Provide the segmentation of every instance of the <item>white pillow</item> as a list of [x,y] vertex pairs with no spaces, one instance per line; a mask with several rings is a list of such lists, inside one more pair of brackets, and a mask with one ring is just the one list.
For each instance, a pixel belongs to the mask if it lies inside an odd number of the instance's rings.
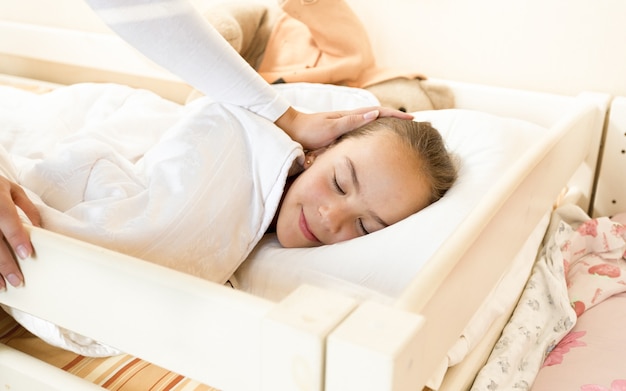
[[306,283],[341,291],[353,296],[388,302],[397,297],[448,236],[455,230],[494,182],[498,180],[546,129],[538,125],[517,119],[500,117],[482,112],[459,109],[414,112],[417,121],[430,121],[442,134],[450,151],[460,159],[459,179],[450,191],[440,200],[414,215],[394,225],[370,235],[334,245],[303,249],[282,249],[274,235],[266,235],[248,258],[235,273],[235,279],[240,289],[273,300],[279,300],[301,284]]

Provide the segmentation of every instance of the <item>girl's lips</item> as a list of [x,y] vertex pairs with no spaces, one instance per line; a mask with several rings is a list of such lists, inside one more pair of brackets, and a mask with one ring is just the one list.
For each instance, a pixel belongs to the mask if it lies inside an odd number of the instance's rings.
[[305,238],[310,241],[315,242],[320,242],[319,240],[310,230],[303,212],[303,210],[301,210],[301,212],[299,222],[299,227]]

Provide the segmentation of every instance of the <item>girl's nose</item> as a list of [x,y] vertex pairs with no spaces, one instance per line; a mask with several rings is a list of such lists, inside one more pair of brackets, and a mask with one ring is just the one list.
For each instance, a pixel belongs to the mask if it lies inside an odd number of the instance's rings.
[[335,204],[333,205],[328,205],[320,206],[318,210],[322,218],[322,222],[326,229],[333,234],[336,234],[340,232],[342,227],[344,218],[344,214],[340,205]]

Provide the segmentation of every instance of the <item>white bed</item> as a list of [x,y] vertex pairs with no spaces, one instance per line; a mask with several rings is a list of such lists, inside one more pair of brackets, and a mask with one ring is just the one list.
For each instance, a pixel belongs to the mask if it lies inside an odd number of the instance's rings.
[[602,157],[597,178],[597,191],[595,197],[593,216],[611,216],[626,210],[626,184],[623,180],[624,164],[624,160],[626,156],[626,97],[618,96],[612,99],[607,118],[606,136],[605,136],[602,148]]
[[[560,198],[589,209],[601,135],[609,96],[587,92],[573,97],[444,81],[455,94],[458,118],[441,112],[417,113],[452,131],[460,148],[473,140],[461,138],[464,121],[494,126],[480,135],[497,136],[498,126],[534,130],[529,146],[497,168],[488,189],[474,188],[470,207],[451,217],[436,211],[437,204],[417,216],[363,240],[315,250],[284,250],[272,245],[270,237],[262,243],[235,276],[243,290],[236,290],[43,230],[31,229],[38,258],[20,263],[29,284],[0,294],[0,303],[17,308],[214,387],[225,390],[414,390],[443,381],[442,389],[458,390],[468,387],[496,339],[526,279],[507,280],[511,275],[529,273],[552,206]],[[113,52],[126,50],[107,35],[63,31],[52,28],[2,21],[0,30],[24,38],[18,48],[4,41],[0,46],[7,73],[66,83],[91,80],[130,81],[141,88],[156,85],[162,94],[178,100],[189,89],[174,78],[150,67],[109,65],[107,61],[93,60],[83,51],[80,61],[49,49],[57,44],[76,49],[88,43],[112,44]],[[87,388],[95,386],[4,345],[0,345],[0,376],[3,385],[14,390]],[[471,325],[486,323],[477,329],[487,338],[467,343],[479,346],[469,354],[460,353],[461,364],[446,372],[449,352],[456,346],[473,316],[478,313]],[[424,229],[423,221],[437,225],[442,238],[417,261],[412,233]],[[356,253],[369,255],[368,268],[360,266],[364,274],[381,277],[368,279],[345,270],[353,267]],[[483,304],[494,289],[506,289],[510,299],[507,303]],[[402,265],[392,272],[373,261],[383,256]],[[267,276],[287,269],[283,264],[297,261],[290,274],[271,282]],[[34,43],[44,34],[49,42],[46,51]],[[44,66],[52,64],[50,75],[42,77]],[[483,140],[492,146],[498,143],[493,140]],[[442,215],[452,220],[435,220]],[[342,261],[343,272],[335,267]],[[76,69],[89,71],[81,76]]]

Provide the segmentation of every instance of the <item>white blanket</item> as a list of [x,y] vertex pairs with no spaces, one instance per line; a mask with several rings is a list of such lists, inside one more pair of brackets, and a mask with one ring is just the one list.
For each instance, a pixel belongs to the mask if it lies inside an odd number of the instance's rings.
[[[270,122],[244,109],[215,103],[203,98],[183,107],[148,92],[110,84],[83,84],[62,88],[41,96],[6,87],[0,89],[0,174],[20,183],[39,207],[45,228],[217,282],[224,283],[247,256],[268,228],[281,198],[286,178],[293,162],[302,155],[301,147]],[[79,353],[99,356],[115,354],[115,350],[13,309],[5,308],[29,330],[51,343]]]
[[148,92],[110,84],[84,84],[59,89],[41,96],[7,88],[0,89],[0,144],[8,150],[15,165],[3,170],[39,197],[44,227],[112,249],[221,283],[225,282],[253,248],[269,226],[281,197],[287,174],[294,160],[301,155],[301,148],[270,122],[240,108],[214,103],[204,98],[182,107]]

